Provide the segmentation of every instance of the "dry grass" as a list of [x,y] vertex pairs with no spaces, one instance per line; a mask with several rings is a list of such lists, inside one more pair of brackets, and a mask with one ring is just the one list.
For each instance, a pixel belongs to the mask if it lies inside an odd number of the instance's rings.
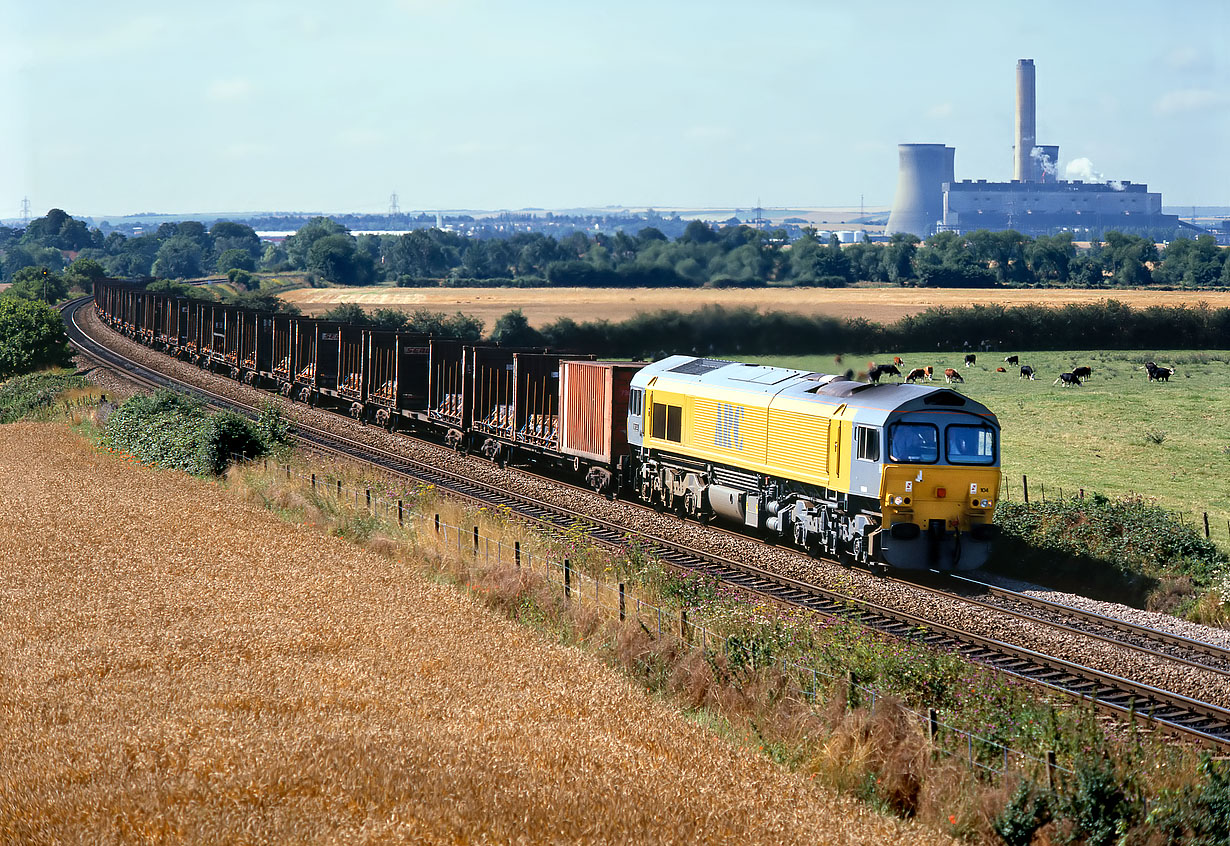
[[700,728],[577,650],[551,645],[460,592],[423,576],[422,566],[365,552],[310,526],[288,526],[261,508],[239,502],[215,485],[99,455],[63,427],[17,424],[0,429],[0,541],[7,554],[0,599],[0,841],[41,843],[170,840],[200,842],[406,841],[417,842],[943,842],[941,835],[877,815]]
[[1091,303],[1113,298],[1134,307],[1188,305],[1203,301],[1214,307],[1230,307],[1230,292],[1129,290],[1101,291],[1077,289],[1019,289],[999,290],[880,287],[843,288],[693,289],[505,288],[305,288],[279,293],[280,297],[299,306],[306,314],[316,316],[343,302],[354,302],[366,308],[398,308],[409,311],[419,308],[450,313],[458,310],[483,319],[488,330],[502,314],[519,307],[535,327],[565,316],[579,321],[602,319],[621,321],[643,312],[667,309],[689,311],[717,303],[727,308],[752,307],[811,315],[863,317],[875,322],[889,323],[933,306],[957,307],[976,303],[1013,305]]

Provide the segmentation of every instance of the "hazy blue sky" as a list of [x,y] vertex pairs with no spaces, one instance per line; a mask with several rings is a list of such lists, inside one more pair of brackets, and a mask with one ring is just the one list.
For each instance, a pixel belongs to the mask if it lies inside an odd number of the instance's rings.
[[899,142],[942,142],[956,147],[957,178],[1011,178],[1016,59],[1029,56],[1037,62],[1038,142],[1061,145],[1061,164],[1083,157],[1108,178],[1145,181],[1171,204],[1230,204],[1230,1],[1206,0],[1087,2],[723,2],[483,2],[479,0],[376,2],[211,2],[150,4],[0,0],[0,217],[16,217],[24,195],[37,215],[56,205],[76,215],[249,210],[384,211],[394,190],[409,209],[628,206],[821,206],[892,203]]

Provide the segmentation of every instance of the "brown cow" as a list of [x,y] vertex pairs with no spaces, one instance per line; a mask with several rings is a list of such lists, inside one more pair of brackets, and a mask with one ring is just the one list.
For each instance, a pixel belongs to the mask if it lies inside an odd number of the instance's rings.
[[998,366],[996,370],[997,373],[1007,373],[1006,368],[1002,367],[1004,366]]
[[922,367],[911,369],[906,377],[906,381],[911,383],[928,378],[927,369]]
[[963,377],[955,370],[951,368],[946,368],[944,372],[945,379],[947,383],[959,382],[963,383],[964,381]]
[[904,364],[903,360],[898,356],[894,356],[893,360],[893,364],[899,367]]
[[934,370],[933,366],[928,365],[923,368],[925,375],[925,381],[933,381],[934,375]]

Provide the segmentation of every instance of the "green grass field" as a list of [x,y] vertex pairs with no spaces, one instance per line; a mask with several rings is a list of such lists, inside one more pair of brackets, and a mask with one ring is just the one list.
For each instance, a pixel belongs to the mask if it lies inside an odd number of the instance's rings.
[[[998,415],[1003,431],[1002,461],[1009,496],[1015,500],[1022,496],[1022,475],[1028,475],[1031,500],[1094,491],[1113,496],[1138,494],[1181,513],[1203,531],[1203,512],[1209,512],[1212,538],[1224,548],[1230,547],[1230,351],[1077,351],[1021,353],[1020,361],[1037,369],[1036,381],[1020,380],[1017,367],[1002,362],[1007,352],[979,353],[976,366],[963,367],[963,353],[900,353],[906,368],[933,365],[940,386],[944,367],[953,367],[965,377],[965,384],[953,387],[989,406]],[[755,361],[822,371],[867,370],[867,359],[847,357],[839,364],[830,356],[751,358]],[[1067,388],[1051,385],[1059,373],[1080,365],[1092,366],[1093,376],[1084,386]],[[1169,383],[1149,383],[1142,363],[1147,361],[1178,368]],[[870,356],[877,362],[891,362],[893,353]],[[996,373],[998,365],[1009,372]]]

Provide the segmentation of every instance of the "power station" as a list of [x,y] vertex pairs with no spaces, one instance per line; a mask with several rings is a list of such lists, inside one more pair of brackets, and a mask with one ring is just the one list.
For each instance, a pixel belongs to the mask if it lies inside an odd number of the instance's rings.
[[1067,230],[1098,237],[1107,230],[1124,231],[1180,227],[1178,216],[1161,214],[1161,193],[1149,192],[1146,185],[1123,181],[1095,182],[1058,180],[1059,146],[1038,144],[1036,136],[1036,74],[1033,59],[1020,59],[1017,64],[1013,179],[1009,182],[989,182],[985,179],[956,181],[954,173],[955,148],[939,144],[899,144],[899,171],[897,191],[885,234],[910,233],[924,239],[939,231],[970,232],[980,229],[998,230],[1013,229],[1032,237]]

